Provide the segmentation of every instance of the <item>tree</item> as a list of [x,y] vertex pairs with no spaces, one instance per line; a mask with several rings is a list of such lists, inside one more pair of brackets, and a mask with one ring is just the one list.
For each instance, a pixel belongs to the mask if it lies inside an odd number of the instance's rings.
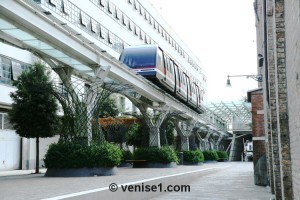
[[116,117],[119,113],[119,111],[116,105],[115,100],[110,98],[110,97],[107,98],[103,100],[104,101],[99,103],[101,103],[99,111],[100,111],[99,116],[99,118],[112,117]]
[[12,109],[9,113],[10,122],[12,123],[16,133],[22,137],[31,138],[36,138],[36,168],[35,172],[39,174],[39,137],[43,138],[50,137],[54,136],[58,130],[59,124],[59,119],[56,113],[57,109],[57,105],[56,100],[53,95],[53,89],[52,84],[49,78],[49,74],[45,73],[45,68],[43,64],[39,63],[35,63],[28,69],[23,72],[13,84],[17,89],[16,91],[10,94],[13,101],[12,105]]

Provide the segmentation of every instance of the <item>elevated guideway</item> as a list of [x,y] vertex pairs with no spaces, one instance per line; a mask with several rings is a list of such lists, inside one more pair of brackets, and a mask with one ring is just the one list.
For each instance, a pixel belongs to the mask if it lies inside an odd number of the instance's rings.
[[[68,18],[62,16],[62,9],[58,9],[50,3],[56,1],[36,0],[11,0],[0,2],[0,39],[1,41],[30,51],[43,57],[46,57],[58,63],[55,67],[68,67],[72,69],[72,73],[86,80],[91,80],[95,78],[97,69],[102,68],[110,68],[108,78],[120,84],[129,85],[132,90],[145,98],[150,104],[155,103],[159,105],[168,105],[172,111],[180,111],[182,117],[188,119],[194,120],[200,124],[221,134],[226,134],[226,127],[222,127],[212,122],[174,98],[158,87],[121,63],[115,58],[118,52],[102,48],[103,45],[96,36],[89,33],[84,29],[93,28],[92,18],[88,16],[87,12],[84,14],[90,25],[80,27],[69,20],[74,15],[68,15]],[[83,11],[68,1],[70,9],[76,9],[77,17],[83,17]],[[128,45],[121,41],[117,45],[125,46]]]

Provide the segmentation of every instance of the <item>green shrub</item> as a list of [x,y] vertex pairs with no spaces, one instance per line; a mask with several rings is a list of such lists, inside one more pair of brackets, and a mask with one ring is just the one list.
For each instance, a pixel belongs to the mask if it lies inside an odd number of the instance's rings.
[[122,161],[128,160],[132,160],[133,158],[133,153],[131,151],[127,150],[122,150]]
[[174,150],[171,148],[167,146],[166,147],[159,148],[161,149],[155,147],[153,148],[139,148],[134,151],[134,159],[137,160],[147,160],[148,162],[167,163],[174,162],[178,163],[178,158]]
[[223,151],[216,151],[219,158],[218,160],[227,160],[228,159],[228,155],[227,152]]
[[218,155],[216,151],[203,151],[204,159],[204,160],[209,161],[215,161],[219,160],[219,159]]
[[183,151],[183,158],[185,162],[197,163],[202,162],[204,161],[204,157],[203,153],[199,150],[194,150],[196,151]]
[[69,143],[57,143],[55,144],[51,144],[45,156],[44,160],[46,168],[82,168],[86,167],[90,168],[97,167],[111,167],[119,165],[121,161],[122,156],[122,152],[116,145],[109,143],[105,143],[100,145],[96,144],[93,144],[89,146],[77,144]]

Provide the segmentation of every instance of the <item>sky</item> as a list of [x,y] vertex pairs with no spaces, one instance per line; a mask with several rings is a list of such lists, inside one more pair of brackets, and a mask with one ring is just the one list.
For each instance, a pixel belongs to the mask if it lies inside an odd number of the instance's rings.
[[241,77],[230,78],[232,87],[226,87],[227,75],[257,75],[257,69],[256,35],[255,22],[255,18],[253,6],[253,0],[186,0],[182,1],[166,0],[149,0],[157,9],[165,20],[188,47],[199,59],[207,75],[207,101],[235,101],[247,96],[247,91],[253,89],[257,88],[257,82],[251,78]]

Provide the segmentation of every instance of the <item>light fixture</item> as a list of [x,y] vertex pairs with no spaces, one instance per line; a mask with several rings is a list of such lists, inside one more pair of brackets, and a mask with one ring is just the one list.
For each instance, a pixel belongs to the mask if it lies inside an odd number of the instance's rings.
[[260,74],[256,75],[231,75],[233,76],[228,75],[226,86],[229,87],[231,87],[230,77],[242,77],[251,78],[257,81],[258,82],[262,82],[262,76],[261,71],[263,66],[264,58],[262,55],[263,54],[258,54],[258,66],[260,70]]
[[256,75],[231,75],[233,76],[228,75],[226,86],[229,87],[231,87],[230,77],[242,77],[251,78],[257,81],[258,82],[262,82],[262,75],[260,74]]

